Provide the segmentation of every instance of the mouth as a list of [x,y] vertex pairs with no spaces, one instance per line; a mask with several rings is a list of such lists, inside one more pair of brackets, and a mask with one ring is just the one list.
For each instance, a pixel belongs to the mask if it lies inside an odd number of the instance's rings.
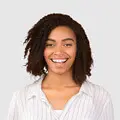
[[68,59],[69,58],[61,59],[55,59],[51,58],[50,60],[55,63],[65,63]]

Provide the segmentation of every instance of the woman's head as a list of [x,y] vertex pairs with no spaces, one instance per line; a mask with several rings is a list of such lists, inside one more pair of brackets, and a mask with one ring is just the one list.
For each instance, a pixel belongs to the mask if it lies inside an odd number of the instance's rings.
[[[69,16],[64,14],[60,14],[54,13],[55,14],[50,14],[46,16],[45,16],[41,19],[29,30],[28,35],[24,43],[27,43],[25,50],[24,58],[25,57],[26,57],[28,53],[28,61],[26,65],[27,69],[27,72],[29,72],[35,76],[39,76],[43,74],[46,74],[46,72],[44,68],[48,69],[52,67],[53,68],[56,66],[50,66],[49,62],[62,62],[62,60],[60,61],[61,60],[58,61],[54,60],[52,58],[56,59],[55,58],[59,57],[64,60],[64,59],[68,59],[66,63],[66,69],[67,71],[71,69],[72,67],[72,73],[73,79],[76,83],[81,84],[86,80],[86,77],[91,75],[91,66],[93,62],[91,54],[91,51],[88,38],[84,30],[80,24],[74,20]],[[71,53],[69,52],[63,51],[69,48],[65,48],[65,39],[64,42],[58,41],[61,40],[63,39],[61,38],[60,38],[62,35],[64,39],[70,38],[71,39],[67,40],[66,41],[69,42],[75,46],[71,48],[73,49]],[[55,39],[54,44],[56,47],[50,48],[49,49],[48,44],[52,44],[50,42],[54,43],[52,42],[54,41],[50,41],[50,39]],[[54,48],[54,53],[53,50],[50,54],[49,51],[49,50],[53,49]],[[67,32],[68,34],[69,32],[68,36],[65,36]],[[64,47],[60,48],[60,45],[64,46]],[[47,60],[51,59],[52,59],[53,60],[50,61]],[[62,51],[63,52],[58,51],[61,49]],[[69,63],[67,65],[67,63],[69,59]],[[55,55],[57,54],[58,56],[56,57]],[[61,34],[61,36],[57,36]],[[47,57],[46,59],[46,55],[48,55]],[[57,52],[58,47],[59,49]],[[59,34],[58,35],[54,35],[57,34]],[[72,54],[72,59],[71,57]]]

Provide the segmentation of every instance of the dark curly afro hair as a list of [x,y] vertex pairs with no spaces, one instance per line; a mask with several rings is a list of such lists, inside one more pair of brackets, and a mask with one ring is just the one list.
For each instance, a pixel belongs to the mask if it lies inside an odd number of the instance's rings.
[[76,57],[74,62],[73,67],[72,73],[73,79],[76,83],[81,85],[86,79],[87,76],[91,76],[91,66],[93,63],[92,55],[91,54],[91,50],[88,38],[85,32],[85,31],[81,25],[70,17],[69,15],[58,13],[51,13],[53,14],[49,14],[40,19],[28,32],[28,34],[26,40],[23,42],[27,44],[26,45],[24,53],[24,57],[25,59],[28,54],[28,60],[25,66],[26,66],[27,73],[28,72],[35,76],[41,76],[42,74],[47,75],[47,74],[44,68],[45,66],[47,69],[47,65],[45,61],[43,53],[44,53],[45,45],[49,35],[51,31],[52,30],[58,26],[66,26],[72,29],[74,32],[76,36],[76,40],[77,48]]

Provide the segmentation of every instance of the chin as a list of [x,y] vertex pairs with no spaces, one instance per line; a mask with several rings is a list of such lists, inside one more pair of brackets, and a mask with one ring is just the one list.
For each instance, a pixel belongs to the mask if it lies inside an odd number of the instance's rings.
[[69,70],[64,70],[66,69],[62,70],[51,70],[50,73],[61,75],[65,74],[71,71]]
[[62,75],[66,73],[67,72],[54,72],[55,74]]

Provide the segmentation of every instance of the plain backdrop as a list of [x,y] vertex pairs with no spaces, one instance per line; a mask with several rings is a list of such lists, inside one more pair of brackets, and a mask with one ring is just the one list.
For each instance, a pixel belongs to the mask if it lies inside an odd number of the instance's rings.
[[92,76],[88,79],[96,84],[103,86],[111,95],[114,107],[115,120],[120,120],[119,110],[120,106],[120,75],[119,77],[120,71],[120,40],[120,10],[119,6],[120,6],[119,0],[62,0],[56,1],[58,0],[18,0],[20,1],[14,0],[2,0],[0,3],[0,120],[6,120],[8,110],[10,101],[12,97],[13,92],[24,87],[29,84],[33,82],[35,78],[28,74],[24,66],[23,66],[27,61],[23,59],[24,51],[24,47],[23,43],[27,35],[28,30],[37,22],[40,18],[49,13],[63,13],[68,14],[74,19],[80,23],[84,28],[87,34],[90,41],[92,52],[93,52],[94,66],[92,70]]

